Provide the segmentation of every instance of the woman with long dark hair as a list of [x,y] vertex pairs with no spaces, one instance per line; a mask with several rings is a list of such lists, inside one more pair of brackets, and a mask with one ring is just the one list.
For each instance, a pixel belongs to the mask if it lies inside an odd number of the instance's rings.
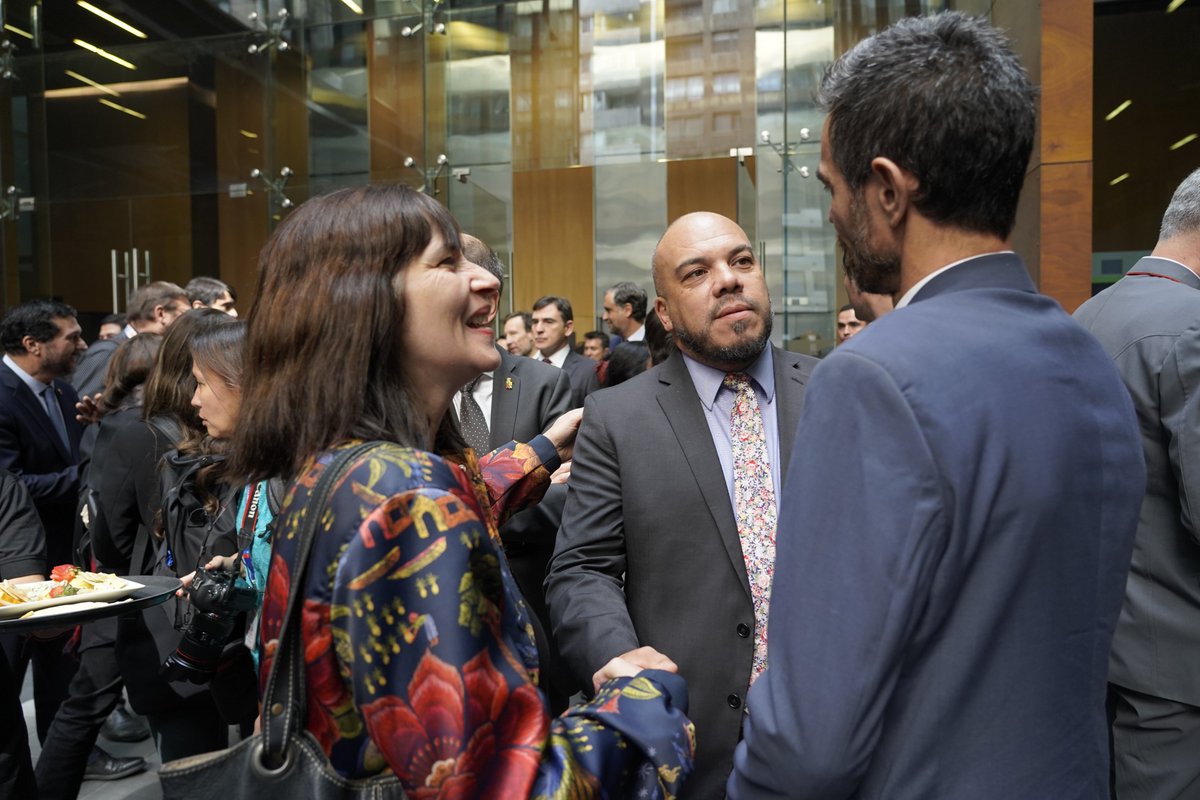
[[[687,694],[679,676],[619,663],[594,700],[552,721],[537,688],[537,655],[528,614],[499,545],[496,519],[542,496],[552,471],[569,453],[579,415],[569,415],[528,444],[511,443],[479,460],[466,448],[448,409],[453,393],[500,361],[491,335],[498,297],[497,278],[462,257],[457,223],[437,201],[403,186],[373,186],[341,190],[306,202],[285,219],[262,252],[256,303],[250,315],[240,413],[229,472],[254,481],[277,475],[295,479],[278,516],[262,620],[263,676],[269,672],[290,593],[304,592],[303,637],[307,708],[305,726],[343,777],[363,778],[394,774],[411,797],[512,797],[603,790],[610,796],[672,796],[691,769],[691,725],[677,707]],[[323,507],[310,507],[310,494],[319,476],[339,452],[364,439],[384,442],[350,465]],[[296,535],[303,518],[320,519],[304,584],[295,585]]]

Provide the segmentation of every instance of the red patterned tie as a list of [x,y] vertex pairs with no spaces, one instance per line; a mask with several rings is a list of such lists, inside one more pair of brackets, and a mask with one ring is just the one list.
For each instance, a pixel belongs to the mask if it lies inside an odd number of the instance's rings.
[[774,565],[777,511],[773,482],[761,410],[749,377],[742,372],[725,375],[724,385],[735,392],[736,397],[731,415],[730,430],[733,460],[735,513],[755,614],[754,652],[751,682],[767,667],[767,619]]

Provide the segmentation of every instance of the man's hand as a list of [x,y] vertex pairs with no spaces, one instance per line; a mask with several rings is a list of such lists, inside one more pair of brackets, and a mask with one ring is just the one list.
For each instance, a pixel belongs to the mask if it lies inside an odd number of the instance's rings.
[[565,484],[569,481],[572,461],[564,461],[551,475],[550,481],[552,485],[561,484]]
[[583,415],[583,409],[575,409],[562,415],[543,433],[555,447],[561,461],[566,462],[572,458],[574,441]]
[[78,422],[84,425],[98,423],[104,414],[100,401],[101,401],[103,394],[99,392],[91,396],[84,396],[80,398],[75,407],[77,412],[76,418]]
[[677,665],[670,659],[652,647],[644,646],[623,654],[612,659],[593,675],[593,683],[594,691],[598,691],[601,685],[612,678],[632,676],[644,669],[658,669],[674,673],[678,671]]

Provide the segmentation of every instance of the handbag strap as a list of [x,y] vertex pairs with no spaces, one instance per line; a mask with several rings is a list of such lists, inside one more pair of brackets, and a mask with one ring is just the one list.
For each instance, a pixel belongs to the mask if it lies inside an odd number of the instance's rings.
[[277,649],[264,693],[262,731],[265,763],[273,768],[285,762],[288,741],[302,723],[306,708],[301,612],[306,594],[306,580],[313,542],[318,524],[323,517],[333,487],[354,462],[383,442],[372,441],[358,444],[340,452],[322,472],[306,503],[301,524],[297,533],[297,543],[290,583],[291,587],[278,641]]

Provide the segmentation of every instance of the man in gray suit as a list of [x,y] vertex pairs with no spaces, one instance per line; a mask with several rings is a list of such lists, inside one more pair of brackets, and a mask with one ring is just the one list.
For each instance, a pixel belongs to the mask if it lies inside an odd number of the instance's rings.
[[[544,431],[560,416],[572,409],[570,382],[567,372],[530,358],[512,354],[498,347],[501,355],[501,365],[491,373],[485,373],[471,385],[471,395],[487,424],[487,442],[478,453],[489,452],[511,441],[527,442]],[[550,487],[541,501],[510,518],[500,529],[501,539],[512,574],[536,619],[542,678],[540,683],[553,713],[559,713],[567,707],[572,687],[549,636],[549,619],[546,607],[543,584],[560,522],[566,494],[565,485],[555,484]],[[463,251],[468,260],[489,270],[502,281],[503,265],[490,247],[476,237],[464,234],[462,238]],[[466,400],[461,392],[455,397],[454,408],[462,420],[462,405]]]
[[695,772],[683,790],[687,798],[721,798],[744,717],[743,698],[763,663],[766,639],[764,599],[769,596],[774,542],[773,509],[761,509],[762,526],[741,525],[747,506],[734,478],[746,464],[735,427],[746,422],[755,425],[760,452],[757,496],[774,502],[789,455],[807,379],[817,360],[770,347],[770,300],[760,264],[745,232],[733,220],[703,212],[686,215],[671,224],[655,251],[653,265],[657,313],[679,349],[658,367],[588,398],[576,446],[563,521],[546,586],[554,634],[568,665],[581,683],[591,686],[608,677],[603,668],[616,655],[643,668],[676,668],[689,684],[689,715],[698,730]]
[[90,397],[103,390],[109,361],[120,343],[136,333],[152,333],[163,334],[171,323],[190,308],[188,297],[183,288],[169,282],[157,281],[142,286],[132,294],[127,305],[127,327],[121,334],[110,339],[96,341],[83,355],[70,380],[80,398]]
[[1158,242],[1150,256],[1140,259],[1126,276],[1078,308],[1074,316],[1098,338],[1115,361],[1137,408],[1148,475],[1124,602],[1113,641],[1109,675],[1109,707],[1113,736],[1116,798],[1200,797],[1200,626],[1200,523],[1195,506],[1200,500],[1200,282],[1200,178],[1199,169],[1182,181],[1165,213]]

